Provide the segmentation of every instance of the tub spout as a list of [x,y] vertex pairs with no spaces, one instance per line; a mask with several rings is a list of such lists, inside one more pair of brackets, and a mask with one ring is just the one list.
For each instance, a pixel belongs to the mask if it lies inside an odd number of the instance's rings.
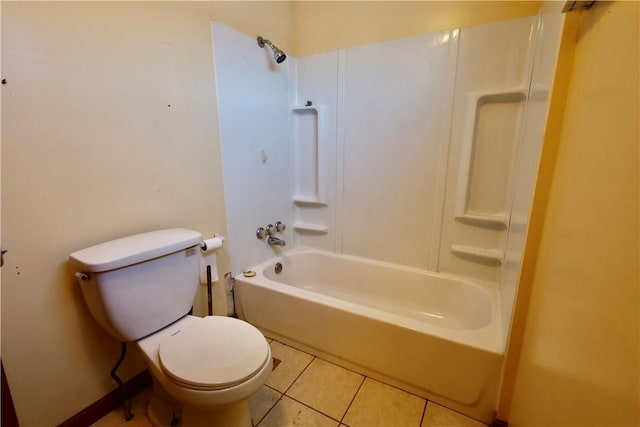
[[267,243],[271,246],[280,246],[284,247],[286,245],[285,241],[273,236],[269,236],[267,240]]

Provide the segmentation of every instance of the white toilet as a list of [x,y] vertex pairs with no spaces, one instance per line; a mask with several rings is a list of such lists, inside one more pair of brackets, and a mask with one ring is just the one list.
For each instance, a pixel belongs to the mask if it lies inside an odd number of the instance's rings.
[[[200,251],[201,234],[190,230],[180,229],[169,229],[135,235],[107,242],[72,253],[70,260],[75,269],[86,302],[94,318],[112,335],[122,342],[135,341],[144,356],[155,383],[161,387],[162,391],[181,404],[181,425],[186,427],[197,426],[251,426],[247,399],[262,387],[272,370],[272,360],[270,348],[264,336],[255,327],[238,319],[219,316],[199,317],[188,315],[199,285]],[[153,406],[161,407],[156,398]],[[150,418],[154,423],[154,414],[150,413]]]

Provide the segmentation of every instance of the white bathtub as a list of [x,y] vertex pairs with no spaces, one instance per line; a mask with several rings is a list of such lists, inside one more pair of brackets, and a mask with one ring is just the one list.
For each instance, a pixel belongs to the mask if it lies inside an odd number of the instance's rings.
[[[236,307],[240,317],[255,325],[268,335],[369,376],[399,387],[486,422],[492,421],[495,409],[504,347],[501,337],[498,292],[495,284],[480,282],[362,258],[306,249],[294,249],[255,267],[255,277],[245,277],[241,274],[235,277]],[[277,262],[283,267],[279,274],[274,273]]]

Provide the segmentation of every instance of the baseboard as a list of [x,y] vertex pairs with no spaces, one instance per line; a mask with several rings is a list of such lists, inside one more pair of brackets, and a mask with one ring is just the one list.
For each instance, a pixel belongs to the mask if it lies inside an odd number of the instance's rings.
[[121,398],[129,399],[151,385],[152,381],[150,373],[146,370],[124,383],[123,388],[123,395],[120,394],[120,390],[116,389],[111,392],[67,420],[60,424],[58,427],[85,427],[94,423],[118,407],[121,403]]

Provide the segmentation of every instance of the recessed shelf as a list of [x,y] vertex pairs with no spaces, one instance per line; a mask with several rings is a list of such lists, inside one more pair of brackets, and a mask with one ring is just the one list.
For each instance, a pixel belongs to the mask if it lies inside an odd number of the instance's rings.
[[319,201],[325,197],[323,177],[323,169],[325,161],[323,153],[323,126],[321,108],[317,106],[292,108],[292,122],[294,183],[295,193],[302,196],[294,198],[306,201]]
[[[519,139],[523,110],[527,95],[527,87],[518,87],[508,90],[499,90],[480,93],[467,93],[466,105],[459,158],[457,185],[454,208],[454,217],[459,221],[479,226],[498,226],[504,229],[508,224],[509,190],[511,186],[512,172],[508,169],[497,167],[494,163],[494,152],[505,158],[505,166],[513,162]],[[486,123],[501,123],[501,126],[486,125]]]
[[327,234],[329,229],[327,226],[317,224],[305,223],[297,222],[299,223],[294,223],[293,228],[298,231],[311,233],[318,234]]

